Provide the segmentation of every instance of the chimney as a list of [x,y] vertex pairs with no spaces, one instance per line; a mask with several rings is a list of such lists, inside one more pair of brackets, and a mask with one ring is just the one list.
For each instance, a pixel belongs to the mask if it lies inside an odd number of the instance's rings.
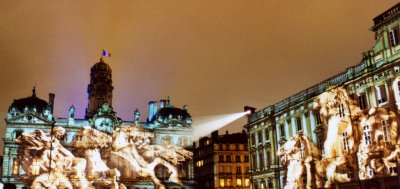
[[226,131],[226,135],[229,135],[229,131],[227,129]]
[[159,105],[160,103],[160,109],[166,106],[166,100],[163,99],[162,101],[161,99]]
[[211,133],[211,138],[213,143],[217,143],[218,141],[218,130],[214,131]]
[[153,109],[154,105],[154,101],[149,101],[148,106],[149,104],[149,110],[148,119],[147,119],[149,123],[152,119],[154,114],[154,107]]
[[154,101],[153,104],[153,117],[151,118],[154,118],[158,111],[158,105],[157,101]]
[[53,115],[54,108],[54,104],[55,94],[51,93],[49,93],[49,104],[51,108],[51,112]]

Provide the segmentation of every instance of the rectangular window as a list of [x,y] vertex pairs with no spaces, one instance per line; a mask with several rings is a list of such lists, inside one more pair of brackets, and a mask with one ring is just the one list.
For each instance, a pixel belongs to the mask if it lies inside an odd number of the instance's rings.
[[321,155],[325,154],[324,153],[324,142],[322,138],[318,138],[318,142],[317,143],[318,147],[320,150]]
[[280,127],[280,135],[281,137],[285,137],[285,129],[284,124],[281,124]]
[[258,154],[259,156],[260,168],[263,168],[264,166],[264,159],[263,152],[261,149]]
[[247,178],[245,180],[245,187],[249,187],[250,185],[250,180],[251,179]]
[[241,174],[242,173],[241,168],[239,165],[237,168],[236,166],[236,174]]
[[390,125],[388,120],[381,120],[381,122],[383,130],[384,138],[385,142],[389,142],[390,140]]
[[344,112],[344,108],[343,104],[339,104],[338,107],[339,116],[342,118],[345,116]]
[[242,187],[242,180],[239,178],[237,178],[236,181],[236,185],[240,187],[241,185]]
[[300,121],[302,121],[300,117],[296,118],[296,121],[297,131],[301,131],[302,129],[302,122]]
[[267,129],[265,129],[265,140],[267,141],[271,140],[269,138],[269,130]]
[[344,148],[345,151],[349,150],[349,145],[347,137],[347,132],[343,132],[342,135],[343,144]]
[[365,110],[363,109],[367,109],[368,106],[366,97],[366,93],[364,92],[365,93],[360,93],[358,96],[358,102],[360,109]]
[[249,162],[249,156],[247,154],[244,159],[245,159],[245,162]]
[[256,141],[255,136],[256,138],[255,133],[252,133],[250,136],[252,144],[251,142],[251,145],[255,145],[256,143]]
[[231,156],[229,155],[226,156],[226,161],[229,162],[231,162]]
[[258,143],[262,143],[263,138],[262,135],[262,131],[260,131],[262,130],[258,131]]
[[371,133],[369,127],[369,125],[365,125],[364,127],[363,125],[363,132],[365,144],[367,145],[371,144],[371,135],[370,137]]
[[19,162],[17,158],[14,158],[13,161],[12,174],[14,175],[18,175],[19,173]]
[[379,105],[380,104],[387,102],[387,96],[386,89],[385,85],[380,85],[380,86],[376,88],[376,97]]
[[227,179],[226,182],[227,187],[230,187],[231,185],[231,179]]
[[389,40],[391,47],[397,46],[399,43],[399,32],[397,27],[395,28],[391,28],[393,29],[389,30]]
[[267,151],[267,162],[266,162],[268,166],[271,165],[271,152],[269,151]]
[[240,162],[240,156],[236,156],[236,157],[235,161],[238,162]]
[[223,166],[219,166],[219,173],[224,173],[224,167]]
[[227,166],[225,167],[226,169],[226,173],[231,173],[231,166]]
[[219,158],[219,162],[224,162],[224,158],[223,155],[220,155]]
[[320,114],[321,113],[317,112],[313,114],[315,115],[316,126],[317,125],[321,125],[322,123],[321,119]]
[[252,169],[255,170],[258,168],[257,163],[257,154],[258,153],[254,152],[252,157],[253,165]]
[[224,179],[220,179],[220,187],[225,187],[225,180]]

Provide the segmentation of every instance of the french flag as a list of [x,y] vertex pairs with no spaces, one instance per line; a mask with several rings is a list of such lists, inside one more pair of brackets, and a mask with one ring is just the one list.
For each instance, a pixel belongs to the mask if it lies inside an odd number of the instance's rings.
[[103,49],[103,54],[102,52],[103,57],[111,57],[111,53],[110,53],[107,51]]

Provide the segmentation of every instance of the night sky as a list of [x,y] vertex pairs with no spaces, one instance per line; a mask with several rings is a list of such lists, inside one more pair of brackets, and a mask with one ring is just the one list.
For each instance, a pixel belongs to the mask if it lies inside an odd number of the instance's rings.
[[[196,123],[196,117],[241,112],[245,105],[251,105],[259,109],[272,104],[330,77],[361,61],[362,53],[374,45],[374,33],[368,30],[373,24],[372,19],[398,2],[394,1],[349,0],[321,1],[289,1],[271,0],[261,1],[211,0],[193,1],[189,0],[153,1],[76,1],[14,1],[2,0],[0,8],[0,118],[4,119],[9,106],[14,99],[30,96],[32,88],[35,84],[38,96],[47,101],[49,92],[55,93],[55,117],[64,117],[68,116],[68,108],[73,104],[76,108],[75,117],[82,118],[87,104],[87,86],[89,82],[90,67],[99,60],[103,48],[108,50],[113,56],[104,60],[112,67],[114,90],[113,106],[118,116],[125,120],[133,120],[133,112],[137,107],[142,112],[142,122],[147,116],[147,103],[151,100],[159,100],[170,96],[173,105],[180,107],[186,104]],[[240,131],[245,123],[243,119],[225,128],[233,132]],[[1,121],[1,136],[3,136],[5,123]]]

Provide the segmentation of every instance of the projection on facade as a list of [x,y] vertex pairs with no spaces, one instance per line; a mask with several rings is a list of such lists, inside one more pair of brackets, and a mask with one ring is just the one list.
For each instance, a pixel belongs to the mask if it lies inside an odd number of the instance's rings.
[[6,120],[6,132],[4,150],[3,173],[1,179],[6,188],[31,188],[35,189],[50,188],[74,189],[107,188],[114,189],[123,188],[148,189],[155,188],[159,189],[176,188],[192,189],[194,184],[193,171],[193,139],[192,119],[185,104],[182,109],[171,105],[169,97],[164,100],[149,102],[149,115],[145,122],[140,121],[140,113],[138,109],[132,112],[132,121],[124,121],[117,116],[112,107],[112,94],[113,90],[110,67],[102,59],[91,68],[91,80],[88,86],[88,106],[85,119],[75,119],[75,106],[69,107],[67,118],[54,118],[53,114],[54,94],[49,94],[49,103],[36,96],[36,89],[32,90],[32,96],[15,100],[10,106]]
[[362,110],[360,108],[355,100],[351,99],[344,88],[339,87],[337,88],[331,88],[314,99],[313,109],[319,112],[323,123],[324,127],[321,131],[325,139],[323,143],[322,149],[317,147],[309,138],[300,132],[287,140],[280,148],[278,153],[281,163],[287,166],[285,189],[302,188],[331,188],[335,182],[350,182],[354,177],[363,180],[386,176],[397,176],[396,168],[400,155],[400,149],[397,132],[398,128],[397,118],[394,112],[382,107],[374,107]]

